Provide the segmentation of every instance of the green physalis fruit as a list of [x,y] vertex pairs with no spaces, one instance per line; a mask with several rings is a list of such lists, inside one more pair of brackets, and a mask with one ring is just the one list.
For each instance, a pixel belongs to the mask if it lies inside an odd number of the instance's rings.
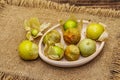
[[99,38],[104,31],[104,26],[100,24],[96,23],[90,23],[87,28],[86,33],[87,37],[91,39],[96,40]]
[[20,43],[18,48],[19,54],[20,57],[25,60],[33,60],[37,58],[38,58],[38,46],[34,43],[28,40],[25,40]]
[[78,47],[74,45],[70,45],[66,47],[65,52],[65,58],[70,61],[78,60],[80,55],[80,52]]
[[78,46],[81,53],[81,56],[86,57],[87,57],[93,54],[96,50],[96,42],[94,40],[90,39],[84,39],[81,41],[80,42]]
[[63,25],[64,30],[65,30],[72,28],[76,28],[77,26],[77,21],[73,20],[67,20]]
[[40,24],[39,19],[35,17],[36,18],[32,17],[34,18],[30,18],[29,20],[25,20],[24,23],[24,27],[27,32],[26,37],[28,40],[33,40],[38,37],[43,35],[42,32],[43,31],[47,28],[49,27],[50,23],[44,23]]
[[61,39],[60,33],[58,31],[54,30],[53,30],[49,32],[44,36],[43,41],[44,44],[52,45],[56,43],[59,43]]
[[55,60],[59,60],[63,58],[64,54],[64,49],[58,46],[49,46],[47,53],[44,54],[46,54],[48,58]]
[[36,29],[32,29],[31,32],[32,36],[35,36],[40,32]]

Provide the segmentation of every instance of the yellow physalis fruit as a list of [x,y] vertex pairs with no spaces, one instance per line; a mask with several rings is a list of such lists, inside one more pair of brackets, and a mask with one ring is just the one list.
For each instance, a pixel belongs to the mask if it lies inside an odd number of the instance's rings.
[[25,40],[20,43],[18,48],[19,54],[20,57],[25,60],[33,60],[37,58],[38,58],[38,46],[34,43],[28,40]]

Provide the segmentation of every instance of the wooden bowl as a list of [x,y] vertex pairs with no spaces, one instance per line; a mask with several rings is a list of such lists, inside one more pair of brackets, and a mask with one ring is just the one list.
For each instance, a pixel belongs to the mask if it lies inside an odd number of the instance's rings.
[[[65,67],[74,67],[82,65],[86,63],[87,63],[93,59],[100,53],[104,46],[105,42],[97,42],[96,40],[96,52],[91,55],[88,57],[84,57],[80,56],[78,60],[74,61],[67,61],[64,57],[62,60],[58,61],[53,60],[48,58],[48,57],[44,55],[44,47],[45,47],[43,43],[42,44],[44,36],[49,32],[52,30],[54,30],[54,29],[60,32],[61,36],[61,43],[64,44],[65,48],[66,47],[66,43],[64,42],[63,38],[62,34],[63,36],[62,31],[60,27],[60,24],[58,24],[54,26],[47,31],[42,37],[39,42],[39,55],[41,59],[49,64],[54,65],[52,66]],[[86,28],[89,23],[89,21],[83,20],[83,26],[81,34],[81,40],[85,38],[86,38]],[[80,20],[77,21],[80,22]]]

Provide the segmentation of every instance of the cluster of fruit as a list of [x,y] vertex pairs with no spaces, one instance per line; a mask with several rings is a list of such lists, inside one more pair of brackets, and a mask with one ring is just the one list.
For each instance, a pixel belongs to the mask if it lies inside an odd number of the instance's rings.
[[87,57],[93,54],[96,50],[96,40],[101,41],[105,40],[107,37],[107,32],[105,32],[105,27],[102,25],[98,23],[91,23],[87,26],[86,33],[86,37],[88,37],[82,40],[80,40],[81,38],[81,33],[82,27],[76,20],[68,19],[67,22],[66,20],[62,26],[61,24],[62,28],[63,36],[62,36],[67,46],[65,49],[64,46],[61,42],[61,37],[60,33],[56,30],[53,30],[47,33],[44,38],[43,41],[44,46],[45,44],[44,53],[48,58],[55,60],[60,60],[64,57],[69,61],[74,61],[79,59],[80,55],[84,57]]
[[[86,33],[86,39],[80,40],[81,38],[81,30],[82,26],[81,23],[80,23],[73,19],[70,19],[61,24],[62,28],[63,36],[62,36],[61,35],[58,31],[54,30],[51,31],[44,36],[43,42],[45,46],[44,49],[44,54],[49,58],[55,60],[59,60],[63,58],[65,56],[66,59],[70,61],[73,61],[79,59],[79,56],[87,57],[93,54],[96,50],[96,40],[99,41],[104,41],[108,36],[107,32],[106,31],[104,26],[98,23],[91,23],[87,26]],[[24,40],[20,43],[18,48],[19,54],[20,57],[25,60],[33,60],[37,58],[38,58],[38,45],[31,41],[38,37],[43,35],[42,31],[49,27],[50,23],[42,23],[41,25],[38,19],[39,18],[30,18],[29,20],[25,20],[24,23],[24,27],[27,32],[26,36],[27,40]],[[67,46],[65,49],[64,46],[61,42],[61,37],[62,37],[67,45]]]
[[18,48],[19,54],[20,57],[25,60],[33,60],[37,58],[38,58],[38,45],[32,42],[32,40],[33,40],[38,37],[43,35],[42,31],[49,27],[50,23],[44,23],[40,24],[39,19],[35,17],[36,18],[32,17],[34,18],[31,18],[27,20],[24,21],[24,29],[25,29],[27,33],[26,34],[26,40],[24,40],[20,43]]

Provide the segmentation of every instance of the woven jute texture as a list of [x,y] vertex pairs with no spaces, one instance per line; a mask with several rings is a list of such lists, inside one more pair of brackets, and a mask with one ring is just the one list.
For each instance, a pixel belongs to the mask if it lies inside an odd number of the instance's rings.
[[[0,79],[7,80],[27,80],[31,79],[40,80],[111,80],[120,80],[120,12],[119,10],[105,9],[95,8],[97,9],[76,6],[72,6],[68,4],[60,4],[49,1],[43,0],[0,0]],[[38,17],[41,23],[42,22],[50,22],[52,28],[52,26],[57,24],[59,20],[64,19],[68,19],[71,14],[76,16],[78,20],[79,19],[82,19],[89,20],[97,22],[101,22],[107,25],[107,29],[109,34],[109,37],[105,44],[105,45],[101,53],[93,60],[87,64],[83,65],[83,66],[72,68],[61,68],[52,66],[46,63],[39,58],[37,60],[33,61],[25,61],[21,59],[20,58],[17,50],[18,46],[21,41],[26,39],[25,36],[26,33],[23,27],[23,23],[25,19],[28,19],[32,17]],[[38,43],[40,39],[39,37],[38,39],[34,41],[38,44]]]
[[52,1],[60,3],[68,3],[72,5],[73,4],[77,6],[85,6],[94,8],[95,7],[106,8],[110,8],[119,9],[120,7],[120,0],[49,0],[47,1]]

